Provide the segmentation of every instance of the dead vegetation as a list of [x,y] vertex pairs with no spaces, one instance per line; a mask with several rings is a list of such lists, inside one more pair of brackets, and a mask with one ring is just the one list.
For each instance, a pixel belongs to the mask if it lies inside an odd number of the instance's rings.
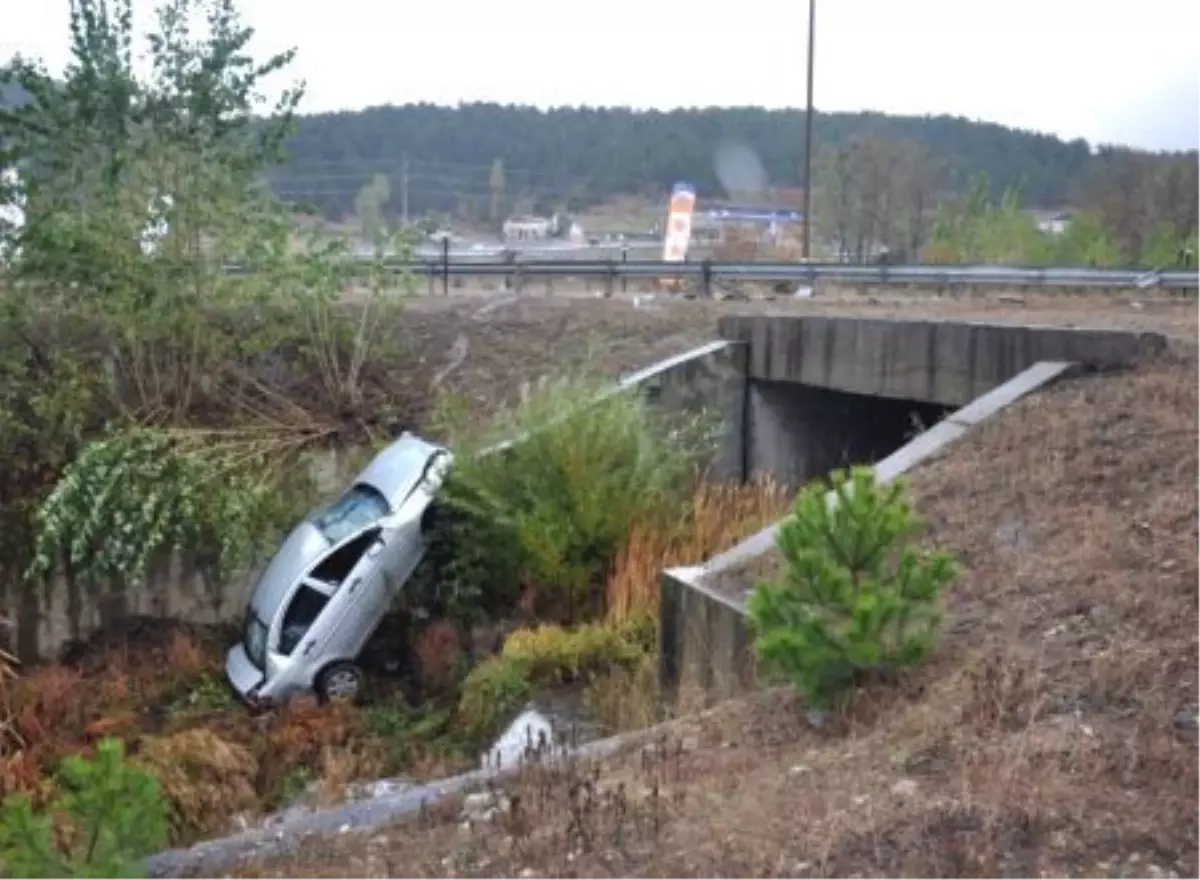
[[896,684],[866,688],[827,726],[814,730],[789,692],[769,691],[672,724],[664,741],[593,766],[561,761],[549,768],[527,768],[505,792],[439,808],[419,821],[364,835],[302,841],[286,857],[239,865],[238,875],[613,876],[649,875],[794,876],[1195,876],[1197,872],[1197,404],[1195,356],[1151,362],[1125,374],[1075,379],[1019,403],[914,474],[914,496],[939,546],[953,548],[965,571],[948,598],[948,627],[934,660]]

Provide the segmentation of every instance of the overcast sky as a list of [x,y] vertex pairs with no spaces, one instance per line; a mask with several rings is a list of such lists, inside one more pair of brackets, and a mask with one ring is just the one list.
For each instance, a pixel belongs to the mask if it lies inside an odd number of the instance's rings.
[[[481,100],[541,105],[618,104],[646,107],[728,105],[803,106],[805,99],[807,3],[802,0],[612,0],[584,3],[565,0],[459,0],[455,3],[373,0],[241,0],[239,7],[257,33],[262,53],[295,45],[299,52],[293,75],[307,81],[306,112],[415,101],[442,103]],[[1182,0],[821,0],[817,11],[815,101],[818,110],[877,110],[894,113],[948,113],[1101,142],[1156,148],[1195,148],[1200,140],[1200,1]],[[0,59],[17,52],[42,58],[54,69],[62,68],[67,52],[67,0],[0,0]],[[147,19],[153,0],[135,0],[135,8]]]

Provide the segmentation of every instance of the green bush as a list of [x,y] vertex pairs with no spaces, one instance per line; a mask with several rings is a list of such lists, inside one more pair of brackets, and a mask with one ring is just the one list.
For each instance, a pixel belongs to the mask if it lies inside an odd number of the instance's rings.
[[491,735],[520,709],[536,687],[551,687],[579,680],[593,680],[611,673],[635,671],[647,661],[653,630],[643,618],[633,618],[621,624],[588,623],[569,629],[554,624],[514,631],[506,640],[500,653],[487,659],[473,670],[464,681],[459,702],[459,718],[471,738],[480,739]]
[[165,846],[168,838],[168,809],[156,779],[150,774],[127,763],[121,741],[108,738],[99,743],[95,761],[72,755],[64,761],[56,778],[58,796],[44,814],[35,813],[27,797],[18,794],[6,800],[0,813],[0,875],[16,877],[132,877],[144,874],[143,858]]
[[[472,595],[504,594],[508,599],[521,586],[534,588],[541,615],[572,621],[600,613],[602,580],[634,520],[675,516],[703,458],[711,452],[711,426],[706,416],[673,418],[659,414],[636,394],[608,394],[610,383],[568,376],[536,387],[516,406],[501,412],[477,443],[455,444],[460,453],[441,496],[458,516],[450,535],[455,548],[469,548],[470,569],[456,568],[456,589]],[[521,439],[502,453],[479,454],[496,441]]]
[[480,741],[492,735],[521,708],[532,692],[529,669],[522,661],[497,656],[488,659],[474,668],[464,681],[458,708],[458,718],[468,738],[474,741]]
[[535,685],[564,683],[617,667],[634,666],[646,652],[624,632],[614,627],[602,624],[585,624],[570,630],[554,624],[513,632],[502,647],[501,658],[522,664]]
[[909,543],[921,526],[906,501],[904,484],[878,485],[870,468],[857,468],[832,475],[836,504],[828,503],[825,486],[817,483],[803,491],[796,500],[793,515],[780,528],[776,544],[786,563],[781,583],[760,583],[748,603],[749,618],[757,635],[756,652],[766,672],[792,682],[814,706],[821,707],[843,695],[865,673],[909,665],[920,661],[934,645],[940,620],[937,603],[940,590],[955,577],[955,566],[948,554],[922,554]]

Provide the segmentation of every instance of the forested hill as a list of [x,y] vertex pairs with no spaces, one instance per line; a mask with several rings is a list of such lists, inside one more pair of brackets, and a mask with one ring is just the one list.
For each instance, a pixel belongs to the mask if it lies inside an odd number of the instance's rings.
[[[624,193],[662,196],[677,179],[695,182],[702,196],[723,195],[714,170],[713,149],[724,140],[740,141],[758,152],[773,186],[796,186],[800,181],[804,139],[804,112],[748,108],[724,108],[639,112],[623,108],[565,108],[542,111],[530,107],[471,104],[454,108],[425,105],[392,106],[302,117],[291,141],[289,166],[273,176],[281,194],[339,212],[351,212],[355,194],[376,173],[387,173],[396,195],[403,153],[409,157],[411,210],[453,210],[456,198],[488,195],[496,159],[503,163],[506,192],[522,190],[539,199],[591,202]],[[1090,162],[1089,144],[960,118],[891,116],[877,113],[819,113],[815,118],[815,152],[825,152],[859,139],[905,140],[919,145],[941,166],[944,185],[958,190],[973,173],[986,172],[997,194],[1010,184],[1022,184],[1025,204],[1055,207],[1064,203]]]

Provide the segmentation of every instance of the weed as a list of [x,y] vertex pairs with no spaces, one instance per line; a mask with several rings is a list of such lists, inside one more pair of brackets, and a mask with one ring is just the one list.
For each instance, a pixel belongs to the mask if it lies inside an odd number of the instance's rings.
[[496,730],[523,705],[532,692],[528,667],[520,661],[503,657],[492,657],[473,669],[464,682],[458,706],[458,718],[469,738],[479,741],[486,738]]
[[303,765],[294,768],[285,775],[281,783],[280,802],[285,805],[293,804],[308,792],[316,779],[316,775],[311,768]]
[[205,673],[184,693],[171,703],[168,710],[172,715],[189,714],[210,714],[225,711],[234,706],[236,702],[228,685],[219,674]]
[[204,728],[196,728],[163,737],[145,737],[135,761],[156,777],[169,804],[172,841],[178,843],[225,830],[232,814],[239,811],[257,809],[259,802],[255,786],[259,770],[258,761],[248,748],[231,742]]
[[659,580],[663,569],[674,565],[693,564],[728,549],[741,540],[782,517],[786,512],[789,502],[787,492],[768,476],[760,475],[746,485],[702,483],[693,491],[680,522],[634,519],[607,582],[606,605],[609,618],[620,621],[632,616],[657,617]]
[[461,648],[458,628],[450,621],[437,621],[425,628],[416,640],[415,651],[419,665],[419,681],[423,695],[428,696],[442,694],[453,688],[463,667],[462,660],[464,653]]

